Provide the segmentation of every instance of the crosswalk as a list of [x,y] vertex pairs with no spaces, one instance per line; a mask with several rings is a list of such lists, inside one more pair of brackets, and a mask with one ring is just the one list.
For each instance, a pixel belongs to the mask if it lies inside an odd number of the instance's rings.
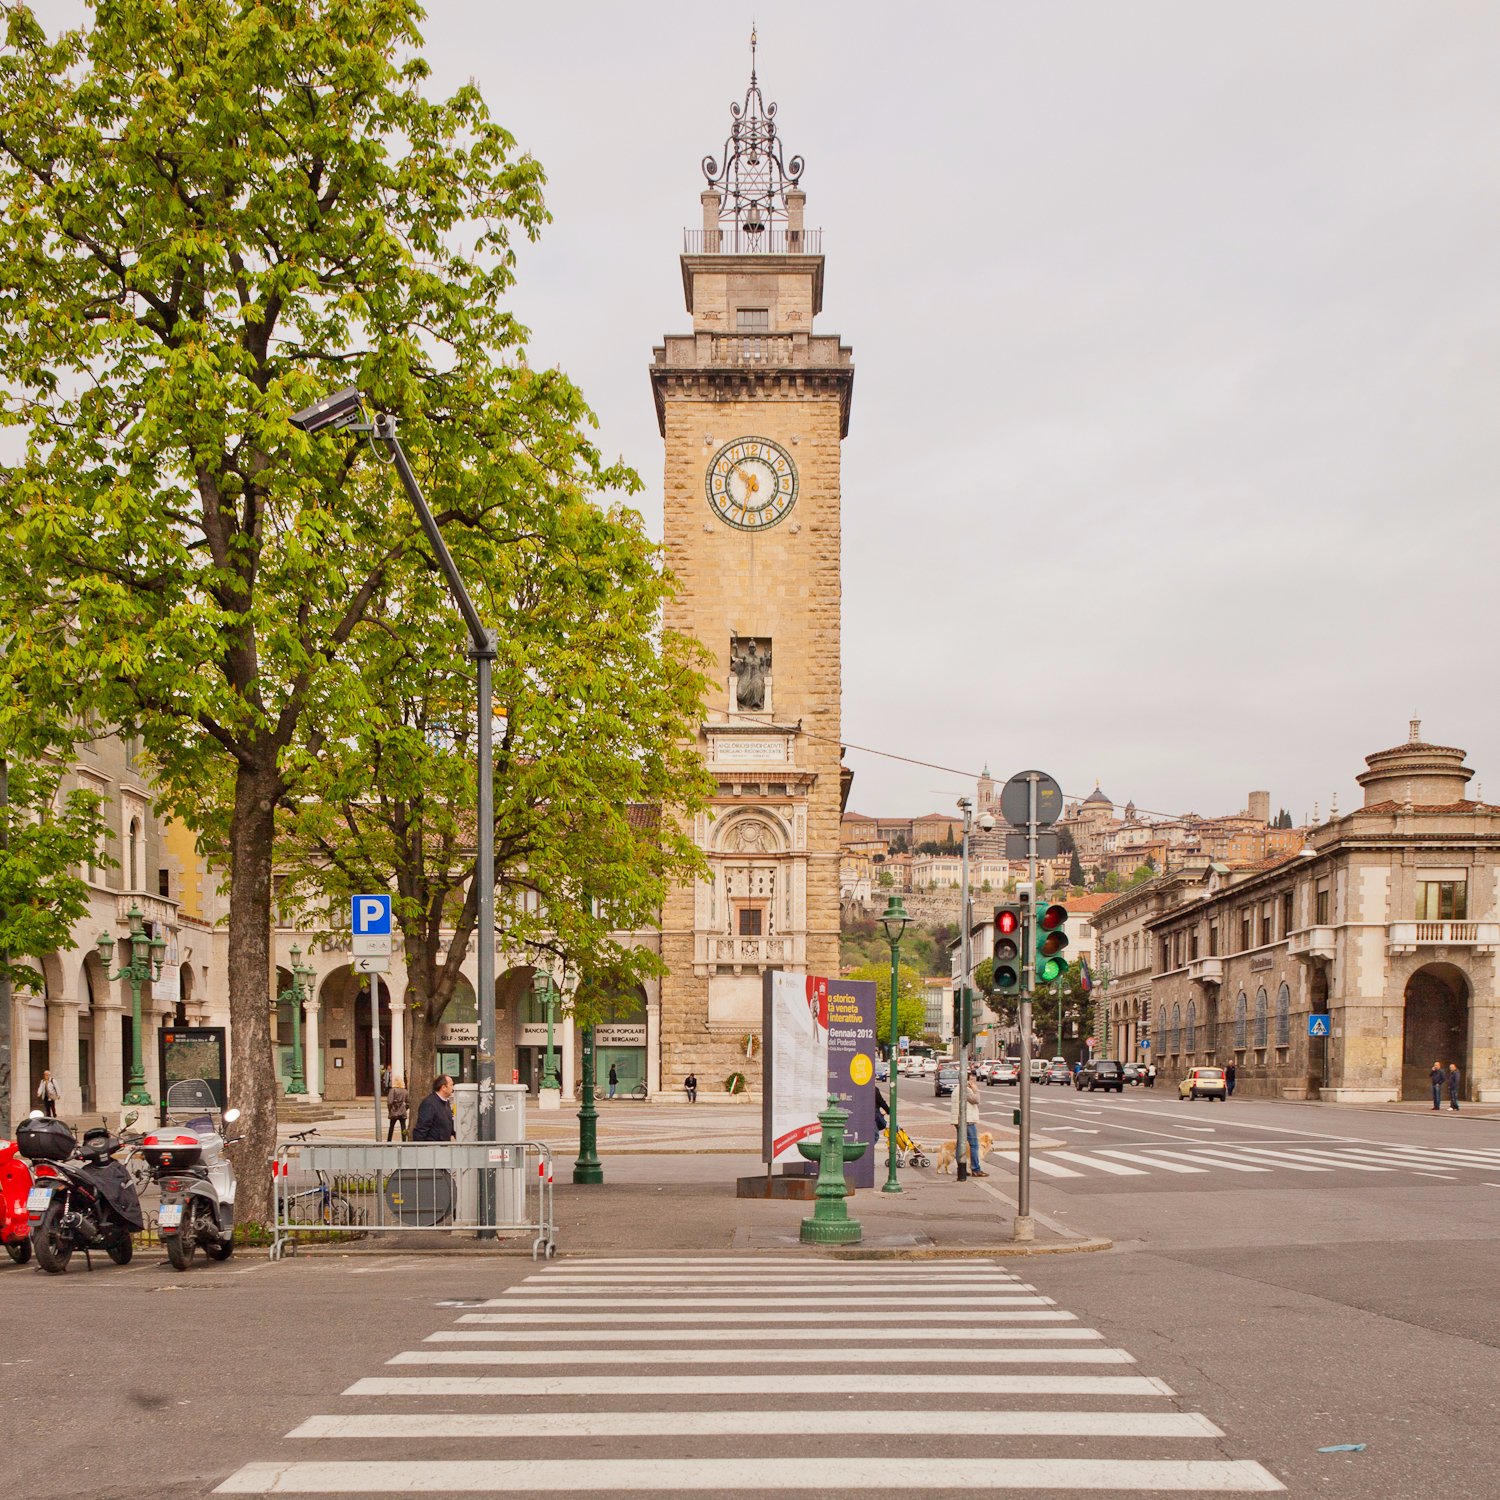
[[344,1390],[338,1410],[310,1416],[287,1435],[285,1455],[246,1464],[214,1492],[233,1495],[506,1495],[788,1493],[847,1495],[876,1490],[935,1496],[967,1491],[1232,1494],[1281,1492],[1283,1485],[1257,1461],[1225,1456],[1232,1443],[1205,1414],[1180,1409],[1172,1389],[1011,1270],[995,1262],[838,1262],[803,1256],[601,1259],[546,1267],[498,1296],[466,1306],[451,1323]]
[[[1477,1173],[1500,1178],[1500,1149],[1350,1142],[1312,1138],[1283,1141],[1181,1141],[1166,1145],[1145,1143],[1128,1146],[1040,1151],[1031,1153],[1032,1171],[1042,1177],[1058,1179],[1142,1177],[1155,1173],[1179,1176],[1221,1173],[1247,1175],[1283,1172],[1305,1176],[1347,1173],[1369,1176],[1404,1173],[1421,1178],[1456,1181]],[[1012,1164],[1018,1159],[1014,1151],[996,1151],[991,1159]]]

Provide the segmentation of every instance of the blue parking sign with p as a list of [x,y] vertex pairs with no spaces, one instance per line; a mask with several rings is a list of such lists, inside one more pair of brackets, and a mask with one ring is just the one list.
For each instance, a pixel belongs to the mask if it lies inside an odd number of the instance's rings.
[[390,935],[392,931],[392,898],[387,894],[359,894],[352,897],[352,932],[357,935]]
[[1310,1013],[1308,1019],[1308,1036],[1313,1037],[1326,1037],[1330,1035],[1330,1016],[1325,1013]]

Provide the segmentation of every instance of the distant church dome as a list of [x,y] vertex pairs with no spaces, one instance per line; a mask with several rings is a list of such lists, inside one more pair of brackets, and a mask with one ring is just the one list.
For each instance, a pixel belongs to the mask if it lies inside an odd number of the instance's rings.
[[1096,789],[1085,800],[1085,805],[1094,804],[1100,804],[1113,808],[1113,800],[1104,794],[1096,781]]

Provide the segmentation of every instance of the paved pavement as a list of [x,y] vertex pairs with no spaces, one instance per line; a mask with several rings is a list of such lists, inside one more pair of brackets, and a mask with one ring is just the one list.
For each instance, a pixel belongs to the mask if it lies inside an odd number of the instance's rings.
[[420,1343],[377,1365],[227,1478],[213,1493],[234,1495],[681,1494],[887,1491],[936,1497],[966,1491],[1267,1493],[1284,1487],[1205,1414],[1184,1407],[1167,1383],[1138,1369],[1135,1358],[999,1262],[970,1261],[958,1266],[841,1265],[810,1257],[679,1259],[628,1256],[542,1270],[501,1294],[456,1310]]

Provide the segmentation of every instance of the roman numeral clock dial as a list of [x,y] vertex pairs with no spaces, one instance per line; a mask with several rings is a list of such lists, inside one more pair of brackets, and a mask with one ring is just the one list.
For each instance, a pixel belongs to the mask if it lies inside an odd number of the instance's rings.
[[790,454],[776,442],[759,438],[742,438],[726,444],[716,452],[709,466],[706,483],[707,497],[711,509],[727,524],[739,530],[754,532],[766,530],[784,519],[796,503],[798,488],[796,468]]

